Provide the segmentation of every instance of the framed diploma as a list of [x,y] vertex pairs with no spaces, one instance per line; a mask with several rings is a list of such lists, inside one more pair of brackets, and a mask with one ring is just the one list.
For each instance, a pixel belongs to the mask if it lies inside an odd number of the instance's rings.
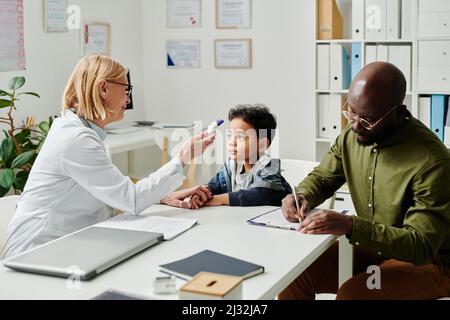
[[251,39],[222,39],[218,40],[215,40],[215,64],[216,68],[239,68],[237,69],[252,68],[252,44]]
[[81,32],[82,51],[82,55],[99,54],[110,55],[111,51],[110,45],[111,41],[111,28],[109,23],[97,22],[91,23],[84,23]]
[[45,26],[45,32],[67,32],[68,30],[66,22],[67,20],[67,15],[66,11],[68,6],[68,0],[44,0]]
[[195,28],[201,26],[201,0],[167,0],[167,28]]
[[243,29],[251,27],[252,13],[252,0],[216,0],[216,26],[218,29],[235,28],[241,28]]
[[170,40],[166,42],[167,56],[167,68],[200,68],[200,40]]

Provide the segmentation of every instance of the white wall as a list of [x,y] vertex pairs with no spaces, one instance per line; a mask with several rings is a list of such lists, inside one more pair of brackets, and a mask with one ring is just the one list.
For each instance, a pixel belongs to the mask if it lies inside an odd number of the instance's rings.
[[[44,28],[44,2],[40,0],[24,0],[25,38],[25,45],[27,65],[27,71],[0,73],[0,88],[7,89],[8,82],[11,77],[21,75],[26,77],[27,83],[25,87],[26,91],[35,91],[41,95],[41,99],[25,98],[18,105],[17,120],[23,119],[28,115],[33,115],[39,120],[47,119],[51,115],[60,115],[62,94],[68,79],[74,67],[81,57],[79,45],[79,31],[72,31],[65,33],[45,33]],[[82,11],[82,17],[87,21],[103,21],[111,23],[112,33],[111,45],[112,56],[120,61],[132,71],[132,82],[141,84],[143,80],[142,65],[143,60],[142,51],[142,0],[69,0],[69,4],[79,5]],[[141,85],[132,92],[137,106],[143,106],[143,95]],[[137,119],[143,112],[142,108],[138,108],[134,111],[127,111],[126,116],[128,120]],[[0,110],[0,114],[4,114],[5,110]],[[17,125],[22,121],[16,121]]]
[[[215,28],[215,0],[202,0],[202,27],[197,29],[166,29],[166,0],[152,0],[143,2],[143,36],[145,109],[146,118],[167,121],[201,120],[206,124],[218,118],[226,118],[228,109],[235,104],[261,102],[267,104],[278,117],[280,133],[280,157],[298,158],[314,160],[314,95],[315,80],[314,57],[314,36],[315,32],[314,13],[314,0],[253,0],[253,27],[247,30],[219,30]],[[249,70],[217,70],[214,66],[214,41],[218,38],[253,38],[253,68]],[[165,43],[167,39],[201,39],[201,69],[166,69]]]

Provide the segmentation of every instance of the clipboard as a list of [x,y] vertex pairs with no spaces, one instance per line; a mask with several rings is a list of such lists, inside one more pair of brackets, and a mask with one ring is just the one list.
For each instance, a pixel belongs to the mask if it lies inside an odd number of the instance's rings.
[[[281,229],[288,230],[298,231],[299,227],[300,227],[300,223],[294,223],[286,220],[282,212],[281,208],[278,208],[259,215],[251,219],[247,220],[247,222],[253,225],[268,227]],[[321,208],[317,208],[309,210],[309,214],[314,214],[322,210]],[[349,210],[343,210],[340,214],[346,214]]]

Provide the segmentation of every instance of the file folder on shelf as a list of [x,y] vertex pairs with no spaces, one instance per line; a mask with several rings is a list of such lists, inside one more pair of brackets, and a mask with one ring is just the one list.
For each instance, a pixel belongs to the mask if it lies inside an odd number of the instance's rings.
[[338,8],[335,0],[318,0],[318,28],[317,32],[319,40],[342,39],[343,37],[343,31],[344,27],[343,18]]
[[411,0],[402,0],[401,3],[401,38],[407,40],[413,39],[412,38],[412,23],[413,5],[413,1]]
[[431,98],[431,128],[434,133],[438,136],[441,141],[444,141],[444,124],[446,111],[447,97],[443,95],[433,95]]
[[420,97],[419,100],[419,119],[423,124],[429,128],[431,128],[431,98],[429,97]]
[[336,44],[330,47],[330,90],[341,90],[348,89],[350,85],[351,79],[351,72],[350,57],[347,51],[343,45]]
[[317,89],[326,90],[330,89],[330,44],[318,44],[317,47]]
[[387,6],[387,2],[392,0],[365,0],[365,35],[367,40],[385,40],[387,36],[386,28],[387,22],[387,12],[386,8]]
[[353,80],[359,72],[361,70],[362,64],[361,47],[361,43],[353,43],[352,45],[352,49],[351,68],[351,79]]
[[386,30],[387,34],[387,39],[390,40],[395,40],[400,38],[400,23],[401,19],[400,14],[400,0],[387,0],[387,26]]
[[364,1],[366,0],[352,0],[352,39],[357,40],[363,40],[364,38],[364,18],[365,14]]
[[410,45],[389,45],[388,59],[388,63],[389,62],[397,66],[403,73],[406,79],[407,83],[407,91],[411,91],[411,85],[412,55],[412,49]]

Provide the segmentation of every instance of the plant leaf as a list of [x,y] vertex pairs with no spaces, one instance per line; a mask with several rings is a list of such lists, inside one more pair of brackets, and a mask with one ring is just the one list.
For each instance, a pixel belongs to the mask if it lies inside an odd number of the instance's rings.
[[28,179],[30,171],[21,171],[16,174],[15,180],[13,185],[16,190],[23,191],[26,183]]
[[6,189],[0,186],[0,198],[5,196],[9,191],[9,189]]
[[12,170],[13,169],[17,169],[30,162],[36,154],[34,150],[33,151],[29,151],[21,153],[21,154],[14,159],[11,165]]
[[23,130],[16,134],[15,137],[17,142],[22,145],[26,144],[30,139],[31,132],[28,130]]
[[50,128],[50,126],[48,122],[42,121],[44,122],[41,122],[38,126],[46,135],[49,132]]
[[30,95],[34,96],[38,98],[40,98],[40,95],[36,93],[32,92],[24,92],[17,95],[17,97],[18,97],[22,95]]
[[1,171],[0,172],[0,186],[4,188],[9,190],[13,184],[14,180],[14,173],[12,169],[5,169]]
[[5,163],[7,165],[12,161],[15,156],[15,147],[13,142],[11,138],[5,138],[2,143],[0,147],[0,156]]
[[0,99],[0,108],[4,108],[12,106],[11,105],[11,101],[9,100],[4,99]]
[[25,83],[25,78],[21,76],[19,77],[15,77],[10,80],[9,85],[10,90],[14,90],[15,91],[21,88]]
[[0,96],[12,96],[7,92],[5,91],[0,89]]

